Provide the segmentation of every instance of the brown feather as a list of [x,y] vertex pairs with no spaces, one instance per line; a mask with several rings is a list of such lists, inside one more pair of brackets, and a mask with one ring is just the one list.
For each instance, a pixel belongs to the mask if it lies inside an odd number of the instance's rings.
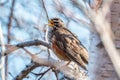
[[66,55],[70,60],[75,62],[80,65],[80,66],[86,70],[86,68],[85,64],[88,63],[88,55],[87,50],[82,46],[84,45],[80,45],[80,43],[78,39],[68,30],[65,28],[60,28],[56,29],[54,33],[54,37],[56,41],[56,45],[57,45],[59,49],[60,47],[60,50],[64,51],[64,55]]
[[49,32],[50,34],[49,38],[52,43],[53,50],[54,52],[58,57],[59,58],[63,60],[71,61],[75,62],[79,65],[86,70],[86,64],[88,64],[88,57],[89,59],[88,53],[86,49],[77,38],[73,33],[66,28],[65,29],[63,21],[58,18],[55,18],[51,19],[49,23],[53,25],[52,26],[53,29]]

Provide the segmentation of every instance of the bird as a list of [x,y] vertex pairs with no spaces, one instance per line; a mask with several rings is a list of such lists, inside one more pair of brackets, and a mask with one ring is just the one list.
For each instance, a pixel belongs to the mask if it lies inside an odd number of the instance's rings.
[[79,40],[75,34],[70,31],[70,30],[66,28],[64,22],[59,18],[51,18],[53,19],[49,19],[48,22],[49,29],[48,34],[48,39],[51,44],[52,49],[56,56],[61,60],[67,61],[70,62],[72,61],[77,64],[85,70],[87,70],[86,66],[88,63],[88,61],[89,57],[88,52],[87,50]]

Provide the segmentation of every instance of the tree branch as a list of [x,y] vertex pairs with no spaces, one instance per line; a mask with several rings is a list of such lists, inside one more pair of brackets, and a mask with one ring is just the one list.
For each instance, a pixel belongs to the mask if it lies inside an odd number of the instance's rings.
[[6,49],[5,55],[7,55],[12,52],[20,48],[29,47],[29,46],[33,46],[36,45],[34,46],[41,45],[42,45],[46,47],[51,49],[51,45],[48,43],[41,40],[35,40],[31,41],[28,41],[16,44],[17,45],[5,45]]
[[36,40],[31,41],[27,41],[22,43],[17,44],[16,46],[21,48],[30,46],[37,45],[35,46],[39,45],[42,45],[46,47],[51,48],[51,45],[50,47],[49,43],[46,42],[41,40],[36,39]]
[[103,0],[102,9],[97,10],[97,13],[93,10],[89,8],[88,9],[88,13],[86,13],[93,23],[95,23],[95,26],[94,27],[100,36],[101,39],[110,58],[117,73],[120,79],[120,70],[119,72],[120,68],[120,64],[118,64],[120,61],[120,57],[118,52],[115,47],[113,40],[114,38],[111,28],[111,26],[109,22],[106,18],[106,17],[108,14],[109,11],[110,13],[110,6],[113,0]]
[[112,32],[110,23],[109,22],[106,18],[106,16],[108,16],[109,11],[110,13],[110,6],[113,0],[103,0],[102,4],[102,8],[101,9],[97,9],[97,13],[95,10],[91,9],[89,5],[88,4],[86,11],[85,8],[81,8],[81,5],[83,4],[78,4],[80,9],[81,10],[85,13],[94,25],[95,30],[97,31],[100,36],[101,40],[102,40],[103,44],[104,45],[107,52],[112,62],[114,67],[115,67],[115,69],[118,74],[118,75],[120,79],[120,70],[119,72],[120,68],[120,64],[118,64],[120,61],[120,57],[118,51],[116,49],[113,41],[114,37]]
[[8,25],[8,44],[10,41],[10,29],[12,25],[13,12],[15,4],[15,0],[12,0],[12,4],[10,5],[12,5],[10,9],[11,12],[10,12]]
[[51,68],[48,69],[42,73],[36,75],[41,75],[38,80],[40,80],[47,72],[51,70]]
[[69,62],[65,61],[67,62],[63,61],[65,62],[59,62],[56,60],[50,57],[48,58],[41,58],[38,56],[34,54],[30,54],[32,53],[30,52],[26,50],[25,50],[30,56],[32,61],[37,63],[42,66],[47,66],[53,68],[54,68],[59,71],[61,72],[66,76],[72,79],[79,80],[83,80],[87,79],[87,78],[84,72],[78,71],[74,69],[75,68],[71,66],[67,66],[65,65]]
[[[8,26],[7,24],[8,28],[8,37],[7,42],[9,45],[11,38],[11,32],[10,31],[12,30],[10,30],[12,26],[12,21],[14,8],[15,4],[15,0],[12,0],[12,2],[10,10],[10,14],[8,18],[9,22],[8,20]],[[5,77],[6,79],[4,80],[7,80],[8,76],[8,56],[6,56],[5,59]]]
[[46,7],[45,6],[44,0],[42,0],[43,7],[45,11],[48,21],[49,19],[49,18]]
[[26,68],[14,79],[19,80],[20,80],[24,78],[25,77],[27,77],[25,76],[35,68],[39,66],[45,66],[56,69],[57,70],[63,73],[66,77],[77,80],[83,80],[87,79],[87,77],[85,73],[77,70],[72,66],[69,66],[65,65],[69,62],[65,61],[67,62],[59,62],[59,61],[52,58],[51,57],[47,58],[41,58],[38,56],[34,54],[33,54],[27,50],[28,49],[23,48],[26,52],[26,53],[30,55],[28,56],[30,56],[32,61],[36,63],[37,63],[37,65],[33,65],[33,64]]

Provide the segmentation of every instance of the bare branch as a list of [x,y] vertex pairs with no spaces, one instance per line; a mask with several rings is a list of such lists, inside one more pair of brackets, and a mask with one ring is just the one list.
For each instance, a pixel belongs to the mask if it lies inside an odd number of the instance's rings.
[[9,72],[8,73],[14,80],[14,76]]
[[[79,4],[78,0],[71,0],[73,4],[74,5],[78,7],[81,11],[83,11],[84,14],[87,13],[87,9],[84,5],[83,7],[83,4]],[[84,4],[85,6],[85,1]]]
[[[7,43],[9,44],[11,39],[10,37],[11,35],[10,34],[10,30],[12,26],[12,21],[14,8],[15,4],[15,0],[12,0],[12,2],[10,10],[11,11],[9,16],[8,19],[9,21],[7,27],[8,25],[8,37],[7,41],[8,39]],[[5,76],[6,80],[7,80],[8,76],[8,56],[6,56],[5,59]]]
[[43,7],[45,11],[48,21],[49,19],[49,18],[46,7],[45,6],[44,0],[42,0]]
[[56,77],[56,80],[60,80],[58,78],[58,71],[54,69],[53,70]]
[[27,47],[35,45],[38,46],[38,45],[42,45],[51,49],[51,45],[48,45],[50,44],[41,40],[34,40],[32,41],[28,41],[16,44],[17,45],[5,45],[6,48],[5,55],[7,55],[12,52],[20,48]]
[[67,62],[59,62],[56,60],[50,57],[51,58],[40,58],[39,56],[32,54],[28,51],[27,52],[30,56],[32,60],[40,65],[44,66],[48,66],[49,67],[54,68],[59,71],[63,73],[64,73],[64,75],[70,78],[72,78],[76,80],[85,80],[87,78],[85,74],[86,73],[84,73],[80,71],[79,72],[74,69],[73,67],[67,66],[65,65],[69,62],[65,61]]
[[39,80],[50,70],[52,69],[50,68],[48,69],[44,72],[39,74],[41,75],[38,80]]
[[[51,58],[41,58],[38,56],[34,54],[33,54],[27,50],[28,49],[23,48],[29,55],[30,56],[32,61],[39,64],[39,66],[46,66],[51,68],[49,69],[54,68],[56,70],[57,70],[63,73],[66,77],[77,80],[83,80],[87,79],[86,74],[85,73],[80,71],[76,71],[76,69],[75,68],[71,66],[69,66],[65,65],[69,62],[65,61],[67,62],[60,62],[50,57]],[[29,70],[25,69],[24,71],[25,71],[27,70],[26,74],[25,75],[26,75],[32,70]],[[23,72],[24,74],[23,70],[21,75],[23,75],[25,77],[24,75]],[[46,73],[48,70],[45,72]]]
[[8,44],[10,41],[10,29],[12,25],[12,21],[14,8],[15,4],[15,0],[13,0],[11,5],[12,5],[10,9],[11,12],[10,13],[9,17],[8,30]]
[[36,39],[38,40],[29,41],[25,41],[27,42],[20,43],[15,46],[19,47],[23,48],[21,47],[26,47],[36,45],[37,46],[38,45],[42,45],[46,47],[51,48],[51,46],[49,45],[50,44],[44,41],[40,40]]
[[[44,26],[46,26],[45,37],[46,38],[44,38],[46,42],[50,42],[48,40],[48,33],[49,27],[48,29],[47,25]],[[47,49],[48,55],[48,59],[50,56],[50,51],[48,47]]]
[[[49,18],[46,7],[45,6],[44,0],[42,0],[43,7],[45,11],[47,18],[48,21],[49,19]],[[48,29],[47,25],[45,25],[46,29],[45,34],[45,41],[49,42],[48,41],[48,38],[47,40],[48,37],[47,38],[48,35]],[[48,48],[47,47],[48,57],[50,57],[50,52]]]

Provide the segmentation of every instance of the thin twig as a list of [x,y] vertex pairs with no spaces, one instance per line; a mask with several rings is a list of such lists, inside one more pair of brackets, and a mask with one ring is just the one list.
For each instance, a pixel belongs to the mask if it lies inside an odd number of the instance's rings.
[[23,78],[25,78],[31,71],[37,67],[41,66],[40,65],[35,63],[29,63],[31,64],[27,65],[27,67],[21,71],[21,73],[17,75],[14,79],[15,80],[23,80]]
[[46,7],[45,6],[44,0],[42,0],[43,7],[45,11],[48,21],[49,19],[49,18]]
[[41,73],[37,73],[39,74],[31,72],[33,74],[37,76],[40,76],[38,80],[39,80],[50,70],[52,69],[50,68],[45,71]]
[[[15,2],[15,0],[12,0],[12,2],[10,10],[11,11],[9,16],[8,29],[8,39],[7,43],[9,44],[11,39],[10,37],[11,35],[10,34],[10,30],[12,26],[12,21],[14,8]],[[5,59],[5,77],[6,79],[4,80],[8,80],[8,56],[6,56]]]
[[[41,68],[39,72],[39,73],[46,67],[42,66],[41,66]],[[37,75],[35,80],[38,80],[39,75],[38,77]]]
[[12,5],[10,9],[11,13],[10,11],[9,20],[9,22],[7,26],[8,26],[8,44],[10,41],[10,29],[12,25],[12,21],[14,8],[15,4],[15,0],[13,0],[11,5]]
[[[45,6],[44,0],[42,0],[43,7],[45,11],[47,18],[48,21],[49,19],[49,18],[46,7]],[[47,25],[45,25],[46,29],[45,35],[45,39],[48,43],[48,38],[47,40],[48,36],[47,38],[48,34],[48,30]],[[48,48],[47,49],[48,55],[48,59],[50,56],[50,52]]]
[[40,80],[45,74],[46,73],[50,70],[52,69],[50,68],[48,69],[43,73],[41,73],[41,75],[39,79],[37,80]]
[[58,71],[54,69],[53,70],[57,80],[59,80],[58,75]]
[[70,19],[66,19],[68,20],[66,26],[68,28],[70,23]]
[[[48,28],[45,24],[46,29],[45,34],[45,38],[44,36],[45,41],[49,43],[48,38]],[[50,53],[49,47],[48,49],[47,47],[48,57],[49,58],[51,56]]]
[[8,73],[14,80],[14,76],[10,73],[12,72],[8,72]]

